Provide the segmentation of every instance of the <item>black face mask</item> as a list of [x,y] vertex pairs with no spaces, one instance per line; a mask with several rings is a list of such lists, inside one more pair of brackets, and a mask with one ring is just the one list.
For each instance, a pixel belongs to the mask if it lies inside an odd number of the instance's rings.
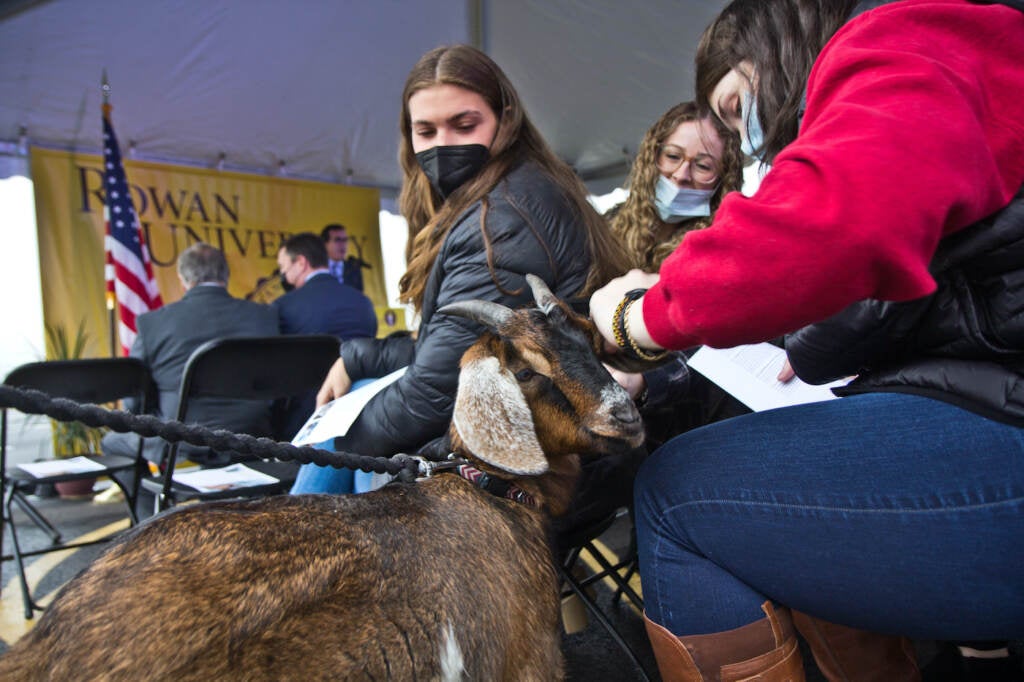
[[434,188],[444,199],[466,182],[477,175],[489,158],[488,148],[480,144],[438,146],[415,154],[417,161]]
[[294,285],[290,284],[287,280],[283,273],[278,276],[283,289],[286,293],[291,291],[295,288]]

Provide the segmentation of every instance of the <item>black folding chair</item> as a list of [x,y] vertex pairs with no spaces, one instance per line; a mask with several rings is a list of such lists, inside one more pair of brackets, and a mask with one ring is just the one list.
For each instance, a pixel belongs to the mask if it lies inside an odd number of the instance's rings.
[[[610,618],[611,612],[606,613],[592,595],[594,584],[610,581],[615,586],[611,607],[616,607],[623,596],[627,597],[637,611],[642,613],[643,606],[642,597],[630,586],[629,581],[636,569],[636,547],[631,514],[634,477],[648,451],[641,447],[619,456],[584,458],[581,475],[573,501],[567,513],[553,520],[553,538],[557,570],[562,582],[562,596],[576,595],[592,616],[605,630],[636,668],[637,679],[644,680],[650,679],[637,653]],[[619,559],[610,562],[601,551],[598,540],[621,518],[629,522],[629,546]]]
[[[42,610],[33,601],[24,570],[24,557],[108,541],[112,536],[85,542],[63,543],[59,532],[28,499],[27,494],[37,486],[106,476],[122,490],[132,526],[137,522],[135,508],[140,476],[145,467],[140,436],[138,450],[134,458],[90,452],[70,453],[82,455],[97,467],[87,472],[64,472],[36,475],[18,467],[7,470],[8,411],[4,407],[0,421],[0,474],[2,478],[3,508],[0,520],[0,550],[2,546],[3,522],[7,523],[11,532],[14,556],[3,556],[4,561],[12,557],[16,562],[23,596],[26,618],[32,618],[34,610]],[[6,385],[37,390],[55,397],[66,398],[81,403],[106,404],[130,397],[134,398],[140,410],[144,410],[151,379],[147,365],[135,358],[101,358],[95,359],[60,360],[29,363],[12,370],[3,381]],[[17,505],[31,520],[51,538],[52,545],[39,550],[22,551],[12,513],[12,505]],[[128,485],[114,474],[132,472]]]
[[[219,398],[272,401],[294,397],[319,388],[332,365],[339,358],[339,340],[332,335],[296,335],[292,336],[240,337],[214,339],[197,348],[191,355],[183,373],[179,396],[178,421],[187,423],[190,403],[198,398]],[[172,443],[162,464],[162,475],[143,477],[143,489],[157,496],[157,510],[161,511],[184,501],[256,497],[285,492],[292,486],[299,465],[293,462],[255,460],[244,462],[244,466],[272,478],[274,482],[212,491],[204,491],[175,480],[173,474],[178,457],[179,443]]]
[[[575,594],[635,666],[640,680],[650,680],[638,655],[628,643],[596,601],[589,593],[589,588],[596,583],[607,580],[612,581],[616,585],[611,604],[616,606],[624,595],[641,614],[643,610],[642,597],[630,586],[629,581],[637,570],[637,553],[634,532],[630,527],[630,543],[623,556],[613,564],[594,543],[607,531],[621,515],[629,512],[629,520],[632,527],[632,510],[618,509],[601,518],[564,529],[557,536],[556,543],[564,552],[562,560],[555,563],[558,573],[563,582],[562,597]],[[584,552],[599,566],[600,570],[592,569],[583,563]],[[590,574],[580,578],[577,572]]]

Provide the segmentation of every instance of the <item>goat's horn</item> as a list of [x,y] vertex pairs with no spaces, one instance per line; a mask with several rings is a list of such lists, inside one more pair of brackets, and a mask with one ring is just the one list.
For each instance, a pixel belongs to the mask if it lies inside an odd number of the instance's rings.
[[438,310],[439,313],[460,316],[473,320],[487,327],[497,334],[512,315],[512,309],[494,302],[482,300],[470,300],[451,303],[444,306]]
[[536,305],[547,315],[557,304],[557,299],[546,284],[542,278],[532,274],[526,274],[526,280],[532,291]]

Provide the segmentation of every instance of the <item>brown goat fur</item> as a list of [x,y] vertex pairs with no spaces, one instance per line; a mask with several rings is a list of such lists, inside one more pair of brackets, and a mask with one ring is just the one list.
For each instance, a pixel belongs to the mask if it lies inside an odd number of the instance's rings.
[[[449,622],[472,679],[557,680],[561,663],[557,633],[557,586],[544,539],[543,518],[524,507],[480,492],[454,476],[441,476],[416,485],[392,485],[371,494],[352,496],[281,496],[253,502],[219,503],[182,508],[143,526],[111,550],[68,587],[35,627],[0,662],[0,680],[134,680],[435,679],[439,676],[439,649]],[[431,538],[426,552],[408,552],[424,536]]]
[[[496,496],[453,474],[437,475],[413,484],[397,483],[364,495],[279,496],[255,501],[210,503],[171,510],[130,531],[62,590],[36,626],[0,659],[0,680],[279,680],[286,679],[449,680],[561,680],[558,585],[547,540],[548,515],[566,508],[579,470],[579,453],[612,453],[638,445],[643,432],[635,407],[594,357],[590,323],[545,298],[545,310],[509,311],[465,354],[451,437],[456,451],[481,470],[519,486],[537,501],[536,508]],[[519,463],[538,464],[489,441],[492,436],[500,443],[522,443],[525,450],[539,444],[545,470],[528,474],[509,474]],[[519,419],[526,408],[533,422],[513,429],[499,423],[501,414]],[[512,393],[526,401],[518,408],[494,403]],[[494,396],[468,395],[468,386],[495,392]],[[482,408],[490,423],[478,429]]]

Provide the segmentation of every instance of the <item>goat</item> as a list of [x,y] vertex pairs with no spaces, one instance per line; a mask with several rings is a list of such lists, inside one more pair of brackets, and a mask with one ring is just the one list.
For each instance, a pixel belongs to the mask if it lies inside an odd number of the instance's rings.
[[[174,509],[130,530],[61,591],[36,626],[0,659],[0,679],[35,680],[107,679],[111,680],[324,679],[413,680],[558,680],[563,676],[559,628],[559,593],[547,536],[548,516],[566,510],[580,466],[579,453],[613,454],[638,446],[643,440],[642,421],[627,393],[612,379],[594,352],[602,345],[591,323],[553,296],[541,279],[527,276],[539,308],[513,310],[489,301],[452,303],[440,312],[474,319],[489,330],[463,355],[450,436],[455,454],[469,462],[478,475],[435,475],[415,483],[395,483],[368,494],[281,496],[252,501],[208,503]],[[487,477],[507,490],[503,497],[479,487]]]

